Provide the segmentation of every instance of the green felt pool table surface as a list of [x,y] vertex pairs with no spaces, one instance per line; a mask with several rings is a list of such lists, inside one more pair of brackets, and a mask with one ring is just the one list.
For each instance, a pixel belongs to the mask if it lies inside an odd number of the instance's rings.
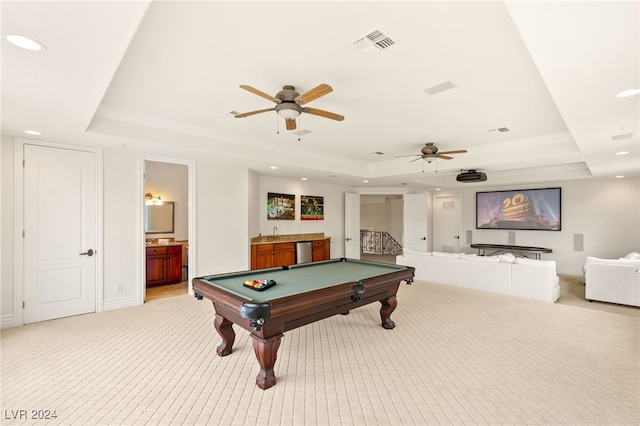
[[[202,281],[251,302],[262,303],[288,296],[312,291],[340,284],[353,282],[405,269],[405,266],[362,261],[351,259],[344,261],[340,259],[332,259],[332,260],[292,265],[284,269],[282,267],[201,277]],[[242,286],[246,280],[261,280],[270,279],[275,281],[276,285],[263,291],[258,291]]]

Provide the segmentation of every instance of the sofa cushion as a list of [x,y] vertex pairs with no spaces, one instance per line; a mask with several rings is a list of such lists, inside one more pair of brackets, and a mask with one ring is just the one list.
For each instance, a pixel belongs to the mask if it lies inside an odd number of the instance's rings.
[[585,263],[594,263],[616,265],[623,265],[632,266],[636,268],[636,270],[640,270],[640,259],[627,259],[623,258],[617,259],[605,259],[588,256],[587,255]]
[[514,263],[516,264],[531,265],[535,265],[553,267],[555,270],[556,264],[557,263],[553,260],[541,260],[525,258],[516,258]]
[[443,257],[458,258],[460,257],[460,253],[455,253],[441,252],[433,251],[432,254],[432,256],[437,257]]
[[585,263],[602,263],[615,264],[619,264],[619,259],[609,259],[599,258],[591,256],[587,256],[585,260]]
[[506,254],[502,254],[498,255],[499,261],[503,263],[514,263],[516,258],[512,253],[504,253]]
[[472,261],[487,262],[499,263],[500,259],[496,256],[478,256],[474,254],[460,254],[460,259]]
[[621,264],[626,265],[633,266],[637,269],[635,270],[640,270],[640,259],[628,259],[622,258],[618,260],[618,263]]

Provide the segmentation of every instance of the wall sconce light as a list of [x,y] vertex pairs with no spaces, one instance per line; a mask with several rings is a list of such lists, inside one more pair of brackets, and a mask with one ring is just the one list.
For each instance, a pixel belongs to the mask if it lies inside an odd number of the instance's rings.
[[162,205],[163,203],[160,196],[154,196],[150,193],[146,193],[145,196],[145,205]]

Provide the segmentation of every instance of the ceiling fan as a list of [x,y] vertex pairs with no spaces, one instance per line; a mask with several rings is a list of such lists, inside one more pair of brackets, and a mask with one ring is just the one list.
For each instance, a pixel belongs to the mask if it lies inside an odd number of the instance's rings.
[[454,158],[448,155],[453,154],[457,154],[466,153],[468,150],[459,150],[445,151],[439,152],[439,148],[429,141],[421,150],[421,154],[413,155],[397,156],[402,157],[415,156],[419,157],[410,162],[417,161],[417,160],[422,159],[429,163],[438,158],[448,160],[450,160]]
[[302,112],[339,121],[344,120],[344,116],[319,109],[300,106],[327,94],[333,91],[332,87],[324,83],[300,95],[296,90],[294,86],[289,85],[285,85],[282,90],[277,93],[275,97],[247,85],[240,85],[241,88],[272,101],[276,103],[275,107],[236,114],[235,118],[242,118],[269,111],[276,111],[280,117],[284,119],[287,130],[296,130],[296,124],[295,120]]

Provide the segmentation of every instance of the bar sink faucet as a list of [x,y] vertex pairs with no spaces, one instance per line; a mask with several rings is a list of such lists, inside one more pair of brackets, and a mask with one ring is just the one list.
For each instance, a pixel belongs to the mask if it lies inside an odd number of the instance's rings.
[[273,236],[276,236],[277,234],[278,229],[277,226],[274,226],[273,229]]

